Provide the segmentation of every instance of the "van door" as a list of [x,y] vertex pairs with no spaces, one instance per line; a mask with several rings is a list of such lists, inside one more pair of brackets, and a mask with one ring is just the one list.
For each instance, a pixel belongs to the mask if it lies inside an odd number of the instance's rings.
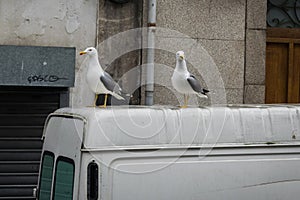
[[80,170],[81,148],[84,129],[84,120],[80,118],[71,116],[62,116],[52,115],[48,121],[45,130],[45,141],[43,150],[42,165],[40,170],[39,185],[38,195],[39,199],[53,199],[57,200],[61,199],[68,200],[77,199],[78,192],[78,186]]

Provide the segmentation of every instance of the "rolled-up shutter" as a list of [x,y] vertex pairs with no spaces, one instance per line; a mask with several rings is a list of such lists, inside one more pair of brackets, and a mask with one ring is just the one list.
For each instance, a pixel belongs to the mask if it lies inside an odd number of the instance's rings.
[[42,143],[41,139],[44,123],[47,115],[60,107],[65,107],[68,103],[68,89],[64,88],[34,87],[0,87],[0,199],[33,199],[33,188],[36,187],[38,179],[38,173],[40,162],[40,158],[42,147]]

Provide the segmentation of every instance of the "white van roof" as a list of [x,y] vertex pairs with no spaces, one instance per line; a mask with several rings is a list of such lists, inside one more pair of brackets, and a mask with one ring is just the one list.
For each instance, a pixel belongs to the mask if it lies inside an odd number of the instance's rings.
[[228,105],[224,106],[179,109],[172,107],[163,107],[159,106],[147,107],[140,106],[136,107],[109,107],[105,109],[95,108],[65,108],[57,110],[52,116],[58,115],[71,116],[78,116],[84,119],[86,123],[83,139],[83,148],[90,149],[135,147],[139,146],[150,147],[163,147],[182,146],[187,147],[211,145],[217,145],[231,143],[244,145],[260,143],[264,144],[285,143],[298,142],[300,138],[300,105]]

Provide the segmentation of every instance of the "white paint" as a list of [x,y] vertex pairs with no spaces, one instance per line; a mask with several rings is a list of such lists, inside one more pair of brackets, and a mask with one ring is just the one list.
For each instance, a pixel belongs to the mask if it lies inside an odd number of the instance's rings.
[[68,34],[74,33],[78,29],[80,25],[79,21],[80,15],[80,8],[82,1],[59,0],[53,1],[45,1],[42,3],[36,0],[26,4],[25,9],[22,15],[24,21],[20,25],[15,32],[18,37],[22,38],[26,38],[32,35],[36,35],[40,36],[45,34],[45,30],[52,19],[57,19],[64,22],[65,26],[65,29]]
[[24,63],[22,59],[21,69],[20,78],[21,81],[23,79],[24,67]]
[[20,39],[26,38],[33,35],[34,36],[40,36],[45,34],[46,23],[43,20],[36,18],[32,20],[31,20],[28,18],[26,18],[23,23],[19,26],[15,32],[15,33]]
[[0,28],[0,44],[17,45],[55,46],[74,46],[81,50],[86,48],[88,46],[95,46],[96,36],[96,26],[97,16],[98,0],[54,0],[50,1],[28,0],[21,1],[17,0],[13,0],[9,1],[0,1]]
[[66,29],[67,33],[71,34],[72,33],[76,31],[79,27],[80,23],[78,21],[78,16],[70,16],[72,17],[68,17],[66,24]]
[[52,1],[46,1],[42,3],[39,1],[29,1],[31,2],[26,4],[24,12],[22,14],[23,20],[15,32],[16,35],[20,38],[26,38],[33,35],[36,36],[40,36],[45,34],[45,30],[46,28],[47,22],[51,17],[52,16],[46,14],[45,10],[48,13],[53,13],[53,14],[57,13],[57,9],[54,5],[53,7]]
[[67,0],[67,6],[66,19],[67,17],[66,24],[66,29],[67,33],[71,34],[72,33],[76,31],[79,27],[80,23],[79,22],[79,14],[80,4],[78,4],[78,1],[76,2],[69,0]]

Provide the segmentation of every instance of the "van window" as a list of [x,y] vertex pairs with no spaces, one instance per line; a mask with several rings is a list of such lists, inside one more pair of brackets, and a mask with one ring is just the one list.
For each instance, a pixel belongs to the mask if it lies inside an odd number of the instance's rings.
[[47,200],[50,200],[51,192],[52,181],[52,177],[54,162],[54,154],[50,152],[46,152],[46,150],[43,155],[42,162],[41,172],[39,188],[39,195],[38,193],[39,199]]
[[87,173],[87,192],[88,200],[97,200],[98,198],[98,166],[95,162],[91,162],[90,164],[89,162]]
[[71,200],[73,199],[74,171],[75,169],[73,160],[63,157],[58,157],[56,165],[54,191],[53,199],[56,200]]

